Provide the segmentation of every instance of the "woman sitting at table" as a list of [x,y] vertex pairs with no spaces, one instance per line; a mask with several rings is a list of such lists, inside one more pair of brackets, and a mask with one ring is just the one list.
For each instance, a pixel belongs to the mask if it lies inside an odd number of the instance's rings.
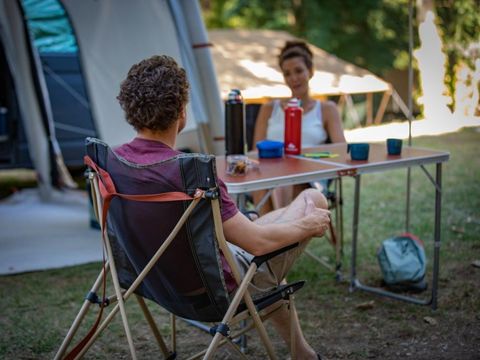
[[[335,103],[331,101],[321,101],[313,99],[310,94],[309,82],[314,73],[312,52],[304,41],[287,41],[278,57],[279,66],[283,74],[286,85],[290,88],[292,97],[300,99],[303,110],[302,125],[302,148],[313,147],[329,142],[336,143],[345,141],[341,119]],[[277,99],[261,106],[256,120],[254,136],[254,143],[264,139],[284,141],[284,110],[289,99]],[[264,213],[270,211],[272,207],[277,208],[289,203],[293,197],[308,186],[308,184],[277,188],[272,197],[272,205],[268,201],[260,212]],[[255,203],[259,202],[265,193],[260,191],[253,194]]]

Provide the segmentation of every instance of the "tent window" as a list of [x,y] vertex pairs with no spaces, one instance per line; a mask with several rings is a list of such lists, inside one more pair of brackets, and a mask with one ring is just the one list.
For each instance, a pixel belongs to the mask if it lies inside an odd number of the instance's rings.
[[22,0],[22,4],[26,19],[27,24],[35,46],[40,53],[60,52],[65,53],[76,53],[78,49],[75,37],[71,24],[63,6],[58,0]]

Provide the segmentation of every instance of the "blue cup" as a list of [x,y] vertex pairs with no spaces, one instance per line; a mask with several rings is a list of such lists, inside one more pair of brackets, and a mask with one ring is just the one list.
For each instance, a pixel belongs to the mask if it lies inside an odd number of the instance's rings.
[[367,160],[369,155],[369,144],[367,143],[352,143],[347,145],[347,153],[350,153],[352,161],[353,160]]
[[402,139],[390,138],[386,140],[387,151],[388,155],[400,155],[401,153],[402,147],[402,143],[403,143]]

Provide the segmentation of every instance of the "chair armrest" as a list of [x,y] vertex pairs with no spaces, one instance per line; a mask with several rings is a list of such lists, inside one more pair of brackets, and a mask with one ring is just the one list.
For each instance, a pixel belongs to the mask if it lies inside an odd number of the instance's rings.
[[262,263],[276,256],[296,247],[300,244],[299,243],[295,243],[287,246],[264,255],[255,257],[251,261],[256,264],[258,268]]

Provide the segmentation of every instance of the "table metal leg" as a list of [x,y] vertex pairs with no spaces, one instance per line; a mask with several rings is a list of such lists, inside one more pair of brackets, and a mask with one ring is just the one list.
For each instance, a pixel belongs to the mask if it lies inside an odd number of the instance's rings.
[[338,178],[339,197],[338,201],[339,211],[339,222],[338,227],[340,230],[340,234],[339,239],[340,237],[341,251],[341,256],[343,257],[344,236],[343,217],[343,194],[342,177]]
[[342,177],[335,178],[335,194],[336,192],[335,201],[335,227],[334,231],[336,232],[335,257],[336,261],[335,271],[336,273],[335,277],[338,282],[343,280],[342,270],[343,252],[343,205],[342,182]]
[[354,210],[353,219],[352,250],[350,292],[357,289],[383,296],[395,299],[420,305],[431,305],[433,310],[437,310],[437,298],[439,271],[439,264],[441,233],[441,199],[442,163],[436,163],[436,178],[434,181],[429,175],[427,171],[423,168],[435,187],[435,211],[434,238],[433,271],[431,297],[428,299],[420,299],[410,296],[395,293],[374,287],[363,285],[356,276],[356,262],[358,234],[359,206],[360,180],[359,174],[355,178]]
[[236,202],[237,208],[241,211],[245,211],[246,209],[246,195],[245,193],[241,193],[236,196]]
[[434,240],[434,262],[433,267],[432,290],[432,301],[431,305],[434,310],[437,308],[437,291],[438,287],[439,267],[440,248],[441,240],[441,200],[442,192],[441,194],[442,180],[442,164],[438,163],[436,166],[436,181],[435,204],[435,217]]
[[353,291],[356,286],[356,264],[357,250],[358,228],[359,219],[360,191],[360,175],[357,175],[353,178],[355,179],[354,202],[353,222],[352,233],[352,246],[351,269],[351,278],[350,291]]
[[268,189],[268,190],[262,198],[255,207],[255,211],[260,212],[263,207],[267,201],[268,201],[272,194],[274,189],[272,188],[273,189]]
[[410,232],[410,215],[411,211],[410,207],[411,191],[411,170],[410,166],[407,170],[407,177],[406,198],[406,209],[405,226],[405,230],[406,232]]

